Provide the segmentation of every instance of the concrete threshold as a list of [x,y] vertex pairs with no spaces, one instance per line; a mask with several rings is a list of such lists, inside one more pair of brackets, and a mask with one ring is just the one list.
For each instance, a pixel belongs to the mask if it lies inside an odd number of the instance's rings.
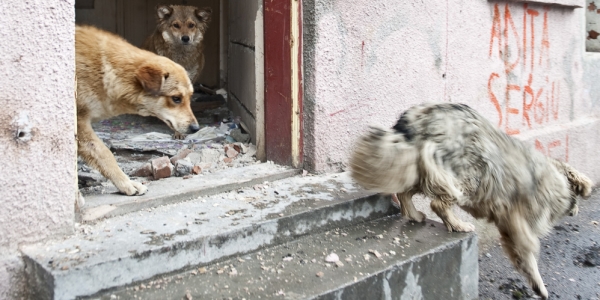
[[[288,243],[185,272],[164,276],[93,296],[85,299],[256,299],[262,298],[295,299],[478,299],[478,258],[477,239],[474,233],[448,233],[442,224],[433,221],[417,224],[402,220],[399,215],[304,237]],[[339,257],[339,261],[325,261],[333,252]]]
[[99,291],[129,284],[159,275],[213,262],[282,243],[306,234],[380,218],[398,212],[390,203],[389,198],[371,194],[355,186],[347,173],[318,176],[295,177],[239,189],[226,193],[197,198],[191,201],[158,207],[99,221],[95,224],[80,225],[74,236],[58,241],[52,241],[22,248],[26,263],[30,286],[35,299],[72,299],[78,296],[91,295]]
[[203,175],[197,175],[187,179],[174,177],[148,182],[148,192],[141,196],[127,196],[116,193],[110,194],[90,195],[85,197],[85,203],[82,208],[80,214],[83,222],[94,222],[103,218],[112,217],[163,205],[186,201],[199,197],[212,195],[258,184],[267,181],[274,181],[300,174],[301,170],[289,168],[268,163],[263,163],[237,168],[231,168]]

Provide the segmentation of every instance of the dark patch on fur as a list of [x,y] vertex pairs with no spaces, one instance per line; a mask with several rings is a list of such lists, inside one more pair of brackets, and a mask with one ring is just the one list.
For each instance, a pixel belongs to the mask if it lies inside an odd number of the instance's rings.
[[404,112],[401,117],[393,128],[395,130],[403,135],[404,135],[405,139],[409,142],[413,140],[416,134],[414,129],[410,126],[409,125],[409,121],[407,116],[407,112]]

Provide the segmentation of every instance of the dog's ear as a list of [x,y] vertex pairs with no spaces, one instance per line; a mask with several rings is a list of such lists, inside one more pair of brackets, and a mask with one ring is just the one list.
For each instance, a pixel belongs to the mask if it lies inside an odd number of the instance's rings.
[[162,20],[163,20],[170,17],[172,15],[173,11],[173,10],[172,6],[164,5],[158,5],[156,8],[158,18]]
[[592,188],[592,181],[586,176],[580,173],[576,170],[568,165],[565,164],[567,168],[566,169],[567,177],[570,184],[574,192],[585,199],[589,198],[591,194]]
[[591,194],[593,184],[591,180],[585,175],[576,170],[572,167],[566,163],[559,161],[555,159],[551,159],[551,160],[559,170],[564,174],[568,181],[571,189],[575,194],[580,196],[584,198],[588,198]]
[[157,66],[147,64],[140,66],[136,72],[136,77],[139,81],[143,87],[145,91],[155,96],[159,95],[160,92],[165,79],[168,78],[168,73],[165,74],[161,68]]
[[212,10],[210,7],[205,7],[203,8],[198,8],[195,10],[195,14],[200,21],[208,24],[211,20]]

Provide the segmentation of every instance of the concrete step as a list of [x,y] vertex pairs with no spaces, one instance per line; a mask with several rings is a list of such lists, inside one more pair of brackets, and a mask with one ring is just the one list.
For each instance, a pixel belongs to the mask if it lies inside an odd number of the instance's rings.
[[[285,299],[478,299],[478,259],[477,239],[474,233],[448,233],[442,224],[434,222],[417,224],[405,221],[397,215],[381,219],[304,237],[297,240],[184,272],[156,278],[92,296],[83,299],[260,299],[268,298]],[[332,253],[338,255],[340,262],[326,262],[326,257]]]
[[77,296],[90,295],[102,290],[117,287],[163,274],[224,259],[288,241],[303,235],[372,220],[393,214],[398,211],[390,205],[389,198],[371,194],[354,185],[347,173],[317,176],[295,177],[239,189],[229,192],[195,199],[191,201],[164,206],[99,221],[94,224],[80,225],[74,236],[58,241],[52,241],[22,248],[34,299],[72,299]]
[[176,177],[167,178],[156,181],[152,181],[147,184],[148,192],[141,196],[127,197],[115,192],[110,194],[102,194],[85,196],[85,203],[82,207],[80,213],[82,222],[94,222],[107,217],[112,217],[162,205],[181,202],[196,198],[230,191],[234,189],[251,186],[267,181],[275,181],[297,175],[301,170],[280,166],[269,163],[263,163],[243,167],[226,169],[206,174],[197,175],[187,179]]

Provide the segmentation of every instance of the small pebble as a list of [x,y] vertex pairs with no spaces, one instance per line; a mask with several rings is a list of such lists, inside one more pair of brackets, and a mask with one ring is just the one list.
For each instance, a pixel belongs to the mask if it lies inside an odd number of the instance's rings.
[[326,262],[334,263],[339,261],[339,256],[337,254],[333,253],[329,254],[325,259]]

